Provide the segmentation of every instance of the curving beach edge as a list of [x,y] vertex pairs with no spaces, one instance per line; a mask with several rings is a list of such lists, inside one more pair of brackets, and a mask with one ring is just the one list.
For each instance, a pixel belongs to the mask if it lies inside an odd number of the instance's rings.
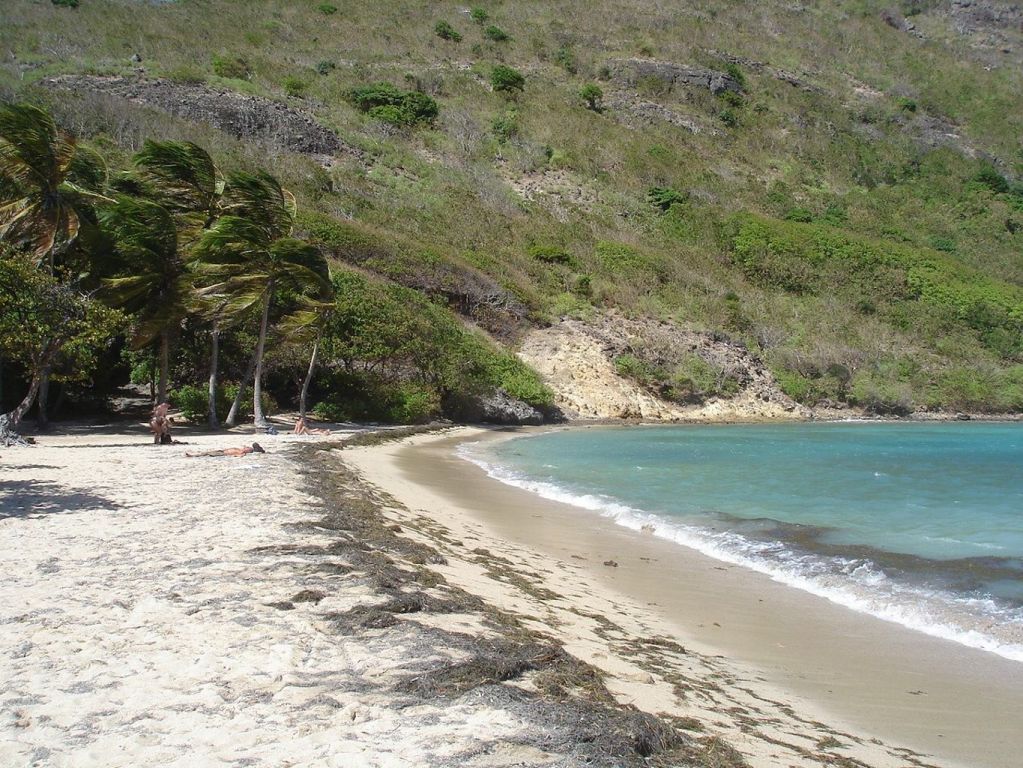
[[460,428],[410,435],[400,431],[315,437],[259,436],[267,454],[190,458],[184,453],[223,446],[226,435],[186,434],[187,446],[151,446],[129,428],[90,428],[42,437],[37,446],[0,453],[0,541],[7,565],[0,601],[0,764],[217,765],[244,760],[256,765],[505,765],[878,766],[1011,766],[1023,747],[1023,665],[849,611],[746,571],[501,484],[454,454],[461,441],[504,438],[508,432]]

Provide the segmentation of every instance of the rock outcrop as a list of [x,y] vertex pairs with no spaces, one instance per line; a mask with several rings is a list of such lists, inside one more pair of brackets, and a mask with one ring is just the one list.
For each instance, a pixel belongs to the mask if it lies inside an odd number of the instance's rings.
[[[523,341],[519,353],[521,359],[538,371],[555,393],[556,403],[567,417],[577,419],[635,419],[651,421],[749,421],[785,418],[808,418],[812,413],[783,394],[765,365],[740,344],[683,328],[677,325],[649,320],[631,320],[610,313],[588,322],[567,318],[550,327],[531,331]],[[733,398],[710,398],[699,405],[685,405],[663,399],[617,372],[614,358],[643,346],[654,346],[676,353],[694,354],[720,367],[737,371],[741,389]]]
[[632,88],[646,79],[661,83],[668,88],[679,86],[709,90],[716,95],[727,91],[738,92],[742,91],[741,84],[736,79],[727,73],[707,68],[655,60],[638,58],[610,60],[607,65],[612,81],[617,84]]
[[310,115],[271,99],[246,95],[224,89],[216,89],[201,83],[178,82],[162,79],[68,75],[42,80],[42,86],[55,90],[102,94],[158,110],[192,122],[207,124],[237,138],[258,139],[285,151],[314,156],[324,160],[343,154],[362,159],[362,152],[344,142],[332,131],[316,122]]

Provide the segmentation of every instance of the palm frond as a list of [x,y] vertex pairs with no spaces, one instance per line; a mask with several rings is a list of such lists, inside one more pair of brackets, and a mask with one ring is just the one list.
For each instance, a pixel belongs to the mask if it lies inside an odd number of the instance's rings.
[[136,154],[134,161],[144,183],[151,185],[156,191],[165,207],[179,214],[200,214],[204,221],[214,214],[223,184],[213,160],[203,148],[191,142],[166,141],[162,142],[147,140],[140,152]]

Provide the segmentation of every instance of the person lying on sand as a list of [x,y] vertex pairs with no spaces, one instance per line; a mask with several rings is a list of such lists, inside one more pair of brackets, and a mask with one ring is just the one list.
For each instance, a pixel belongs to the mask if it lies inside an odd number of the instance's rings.
[[253,443],[252,445],[240,448],[229,448],[197,453],[186,453],[185,457],[199,457],[226,456],[239,457],[254,453],[265,453],[265,450],[257,443]]
[[327,435],[332,434],[330,430],[325,428],[319,429],[314,429],[310,428],[305,418],[301,416],[296,422],[294,428],[293,433],[297,435]]

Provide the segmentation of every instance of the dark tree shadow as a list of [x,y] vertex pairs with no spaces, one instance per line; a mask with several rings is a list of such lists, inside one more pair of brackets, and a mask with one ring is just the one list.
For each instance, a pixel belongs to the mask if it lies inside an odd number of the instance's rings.
[[64,514],[94,510],[112,510],[120,508],[119,504],[101,496],[69,489],[55,482],[32,480],[18,480],[16,481],[0,481],[0,520],[11,518],[33,519],[53,514]]

